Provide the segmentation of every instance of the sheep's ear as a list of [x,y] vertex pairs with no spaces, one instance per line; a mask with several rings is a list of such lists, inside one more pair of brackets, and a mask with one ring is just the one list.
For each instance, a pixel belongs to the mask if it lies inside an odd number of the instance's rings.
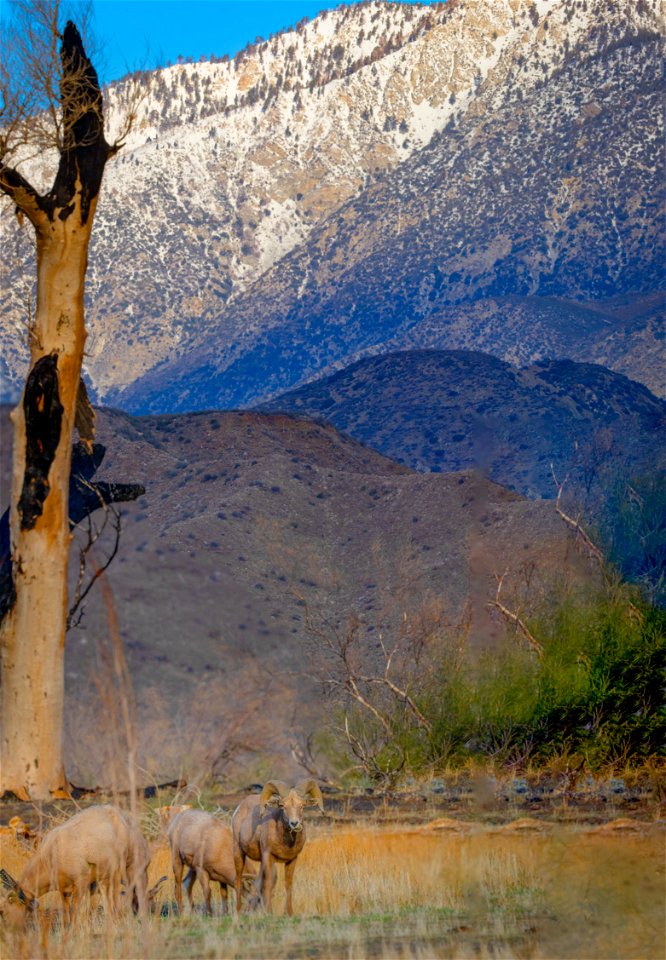
[[323,813],[324,811],[323,796],[319,787],[315,780],[311,778],[300,782],[296,785],[296,791],[305,798],[310,797],[312,803],[316,804]]
[[280,798],[286,797],[288,790],[288,785],[282,781],[277,780],[273,781],[268,781],[264,786],[260,795],[259,804],[260,812],[263,814],[267,805],[276,795]]

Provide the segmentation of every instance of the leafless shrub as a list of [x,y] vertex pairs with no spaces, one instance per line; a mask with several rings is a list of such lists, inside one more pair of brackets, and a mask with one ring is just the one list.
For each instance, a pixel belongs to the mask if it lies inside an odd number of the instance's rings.
[[[228,785],[251,773],[254,767],[275,751],[280,743],[285,747],[294,707],[290,696],[280,682],[261,674],[253,657],[249,656],[228,675],[221,670],[189,684],[175,693],[161,685],[142,688],[132,708],[136,733],[136,778],[141,787],[173,780],[183,780],[194,786],[215,783]],[[74,781],[108,788],[117,782],[126,790],[127,780],[124,763],[113,759],[126,750],[125,738],[121,734],[122,712],[117,702],[119,691],[109,645],[102,643],[90,679],[96,695],[69,703],[66,719],[66,742]]]
[[516,612],[510,609],[504,604],[500,598],[503,585],[506,573],[496,576],[497,584],[497,589],[495,599],[487,605],[498,610],[506,622],[514,627],[516,634],[526,641],[531,650],[540,658],[543,656],[543,648],[541,644],[533,635],[528,628],[523,618]]
[[463,654],[469,626],[469,610],[465,611],[462,621],[453,630],[435,603],[411,614],[405,611],[389,642],[381,632],[376,632],[354,614],[342,625],[315,613],[305,604],[305,627],[311,642],[315,674],[325,693],[340,710],[338,732],[357,762],[355,766],[374,781],[389,785],[397,779],[407,762],[407,751],[415,745],[433,761],[439,758],[441,747],[434,729],[432,706],[445,675],[453,676],[462,668]]

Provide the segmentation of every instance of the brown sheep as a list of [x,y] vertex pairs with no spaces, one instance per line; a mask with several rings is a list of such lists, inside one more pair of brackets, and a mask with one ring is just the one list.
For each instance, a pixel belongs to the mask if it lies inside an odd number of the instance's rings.
[[[169,825],[168,836],[171,851],[176,897],[179,913],[182,912],[182,877],[184,865],[190,868],[185,878],[185,886],[191,909],[193,905],[193,888],[195,880],[199,880],[203,891],[207,913],[211,915],[211,880],[219,883],[224,910],[228,904],[228,888],[235,886],[235,872],[231,829],[211,814],[201,810],[187,809],[174,816]],[[254,874],[246,870],[245,881],[254,880]]]
[[19,902],[33,910],[37,904],[37,898],[54,889],[62,896],[64,922],[70,922],[87,896],[95,889],[100,889],[107,910],[113,913],[119,910],[122,883],[131,891],[134,909],[145,910],[151,895],[147,890],[148,846],[139,829],[127,815],[112,805],[99,805],[84,809],[64,823],[53,828],[45,836],[39,848],[27,864],[18,883],[5,875],[2,880],[18,897]]
[[[275,873],[274,866],[276,862],[285,864],[286,911],[289,916],[293,915],[292,898],[292,885],[296,861],[304,846],[306,837],[302,818],[304,805],[309,797],[323,813],[323,799],[320,788],[313,779],[307,779],[290,788],[283,781],[270,781],[265,784],[260,795],[246,797],[237,808],[232,817],[234,860],[236,876],[237,910],[241,909],[238,895],[247,858],[261,863],[257,886],[266,910],[270,912]],[[267,809],[269,803],[277,804]]]

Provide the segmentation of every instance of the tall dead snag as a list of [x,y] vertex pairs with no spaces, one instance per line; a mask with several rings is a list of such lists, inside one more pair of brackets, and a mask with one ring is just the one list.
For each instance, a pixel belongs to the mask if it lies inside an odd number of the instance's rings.
[[[93,219],[106,161],[119,147],[108,145],[104,137],[103,104],[97,74],[86,54],[79,31],[71,21],[58,33],[58,2],[35,4],[24,24],[27,31],[39,16],[46,27],[45,56],[53,56],[52,66],[40,60],[40,49],[29,50],[38,93],[19,88],[12,93],[11,77],[4,76],[2,113],[0,117],[0,188],[35,229],[37,260],[37,300],[30,346],[30,369],[21,400],[12,414],[14,443],[9,529],[12,570],[12,600],[0,626],[3,689],[0,792],[10,791],[22,798],[43,799],[67,789],[62,752],[64,693],[64,650],[68,608],[67,591],[68,556],[71,537],[68,509],[73,432],[76,424],[86,442],[90,443],[90,409],[85,396],[79,404],[81,367],[86,336],[84,320],[84,284]],[[41,195],[17,168],[29,147],[44,150],[43,131],[51,134],[58,165],[51,189]],[[49,88],[55,74],[58,79],[55,96]],[[39,83],[51,68],[46,85]]]

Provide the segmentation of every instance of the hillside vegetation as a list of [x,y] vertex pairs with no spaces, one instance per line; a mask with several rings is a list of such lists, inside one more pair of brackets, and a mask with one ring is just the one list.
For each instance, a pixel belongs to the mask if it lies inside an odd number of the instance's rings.
[[[504,630],[501,616],[489,606],[497,590],[496,575],[506,574],[502,595],[508,605],[522,605],[526,591],[540,594],[547,584],[594,576],[550,503],[529,501],[470,472],[443,475],[415,473],[338,434],[334,428],[282,416],[251,413],[222,413],[140,418],[109,411],[99,415],[99,437],[108,450],[100,475],[144,483],[147,494],[123,510],[120,552],[108,572],[131,673],[138,697],[144,767],[169,780],[186,764],[189,772],[234,776],[234,756],[252,765],[253,756],[278,751],[288,766],[289,741],[331,721],[313,658],[313,623],[325,622],[343,630],[352,617],[361,621],[370,649],[379,649],[373,637],[395,635],[399,625],[426,621],[449,633],[471,616],[470,652],[500,643]],[[104,776],[105,738],[89,720],[110,669],[103,652],[109,641],[108,612],[101,592],[95,589],[87,601],[82,627],[69,632],[66,670],[71,759],[85,783]],[[3,441],[3,487],[8,475],[8,444]],[[94,549],[101,558],[108,546],[102,540]],[[79,569],[74,555],[71,575]]]
[[317,380],[258,407],[263,410],[286,412],[331,423],[346,434],[397,461],[420,471],[446,472],[464,469],[480,469],[491,479],[527,496],[553,498],[558,494],[554,476],[567,482],[567,495],[590,511],[618,480],[656,471],[664,465],[663,434],[666,423],[666,405],[641,385],[599,366],[565,360],[545,361],[520,369],[490,355],[469,351],[410,350],[365,359],[331,376]]

